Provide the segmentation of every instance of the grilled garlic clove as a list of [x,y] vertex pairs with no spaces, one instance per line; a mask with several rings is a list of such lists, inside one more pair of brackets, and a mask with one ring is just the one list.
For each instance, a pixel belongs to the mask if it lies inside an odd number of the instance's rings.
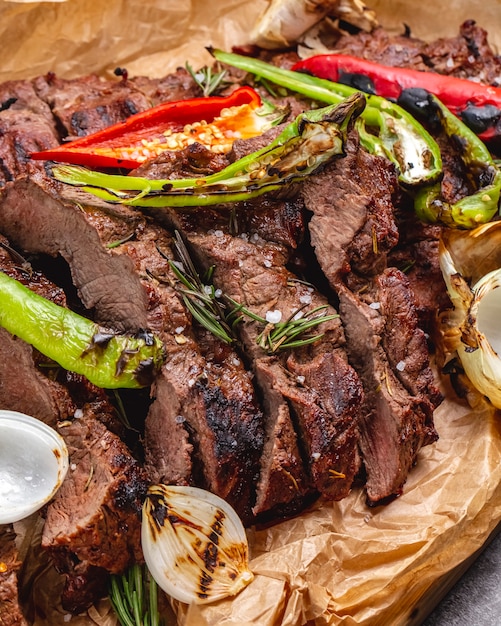
[[501,236],[501,222],[494,222],[470,231],[457,232],[453,235],[445,234],[441,241],[440,262],[443,275],[454,309],[448,316],[447,349],[456,351],[466,374],[472,385],[489,399],[495,407],[501,408],[501,328],[499,324],[499,318],[501,314],[501,248],[498,243]]
[[229,504],[214,494],[199,488],[180,486],[155,485],[150,487],[143,507],[142,546],[146,564],[157,583],[167,594],[184,603],[207,603],[235,595],[253,580],[253,575],[248,566],[248,546],[245,530],[239,517]]

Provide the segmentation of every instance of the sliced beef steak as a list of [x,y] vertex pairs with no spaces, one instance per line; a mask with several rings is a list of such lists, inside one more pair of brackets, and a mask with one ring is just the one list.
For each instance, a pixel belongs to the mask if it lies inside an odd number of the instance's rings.
[[[23,412],[33,416],[52,426],[59,420],[65,419],[74,413],[76,406],[65,387],[47,375],[48,369],[39,367],[42,357],[28,344],[0,327],[0,405],[5,409]],[[29,287],[32,291],[61,305],[65,304],[64,292],[40,273],[29,266],[26,261],[16,255],[5,238],[0,236],[0,270]]]
[[[43,188],[32,181],[18,180],[7,187],[2,200],[3,209],[0,226],[22,249],[54,255],[59,253],[68,261],[74,283],[85,306],[94,310],[97,321],[118,329],[134,330],[148,328],[162,336],[168,359],[152,390],[153,401],[146,431],[147,456],[150,467],[158,466],[153,475],[155,479],[185,483],[193,481],[192,449],[201,465],[197,481],[228,498],[242,516],[247,518],[252,504],[253,483],[262,446],[262,415],[254,398],[248,373],[242,365],[228,367],[227,378],[221,376],[221,367],[214,355],[223,353],[213,346],[202,350],[192,332],[190,317],[173,285],[174,277],[166,257],[173,258],[170,234],[135,212],[124,208],[108,213],[94,207],[79,205],[57,198],[52,189]],[[223,431],[231,440],[231,445],[217,439]],[[229,365],[236,361],[229,351],[223,359]],[[216,423],[215,415],[219,415],[220,425]],[[174,461],[168,456],[174,452]],[[231,423],[233,428],[222,427]]]
[[[129,565],[142,559],[140,542],[141,508],[148,484],[147,475],[120,439],[108,430],[89,410],[82,417],[60,426],[59,431],[64,438],[68,447],[70,467],[62,486],[47,509],[41,545],[48,550],[56,567],[69,578],[69,588],[65,595],[73,610],[77,599],[68,591],[76,585],[72,580],[79,575],[79,564],[83,562],[85,569],[89,566],[116,573],[122,571]],[[100,590],[103,595],[107,592],[105,587]]]
[[405,272],[411,286],[415,299],[419,325],[433,341],[436,337],[436,320],[437,312],[450,306],[450,300],[447,294],[439,262],[439,242],[442,229],[441,225],[428,225],[419,221],[412,209],[396,212],[396,219],[400,235],[398,245],[389,253],[389,263]]
[[[89,223],[83,210],[74,203],[63,201],[28,178],[21,178],[7,185],[0,196],[0,231],[18,248],[31,253],[43,253],[54,257],[60,255],[67,261],[71,270],[73,282],[85,307],[90,310],[95,308],[98,319],[103,323],[112,323],[115,329],[137,331],[138,328],[146,328],[147,322],[146,308],[147,296],[133,268],[133,263],[128,257],[114,255],[102,245],[96,229]],[[134,221],[129,228],[134,229]]]
[[27,81],[10,81],[0,85],[0,188],[20,175],[33,173],[43,167],[42,163],[30,160],[30,152],[47,149],[59,145],[59,135],[57,131],[55,121],[47,104],[38,98],[31,83]]
[[369,501],[375,503],[399,494],[421,446],[433,442],[437,436],[433,426],[433,411],[441,399],[433,381],[425,334],[419,327],[414,296],[405,275],[395,268],[387,267],[389,254],[398,241],[398,232],[394,217],[394,202],[398,199],[395,175],[391,166],[385,160],[369,155],[359,148],[354,134],[347,146],[347,157],[305,183],[302,193],[306,206],[312,213],[310,224],[311,241],[319,263],[331,286],[338,294],[350,361],[361,377],[365,393],[360,442],[367,478],[366,488]]
[[19,600],[18,579],[18,573],[22,565],[18,557],[18,551],[16,545],[16,535],[11,524],[0,525],[0,626],[27,626],[28,623],[20,606]]
[[[362,393],[358,379],[348,364],[344,350],[344,336],[338,317],[319,325],[315,331],[323,335],[315,344],[287,351],[270,359],[258,340],[265,330],[257,321],[244,319],[238,326],[246,355],[250,358],[262,394],[268,406],[275,409],[269,416],[268,437],[275,433],[277,419],[289,412],[295,425],[302,436],[300,446],[307,469],[301,471],[299,459],[293,465],[299,469],[293,475],[290,467],[286,468],[296,484],[301,485],[305,477],[311,475],[312,484],[325,498],[335,499],[343,497],[349,490],[359,466],[357,447],[357,418]],[[282,245],[268,243],[257,236],[235,237],[222,231],[204,232],[194,230],[185,233],[201,265],[206,268],[214,266],[214,284],[228,296],[264,319],[278,310],[285,321],[300,311],[305,314],[318,306],[324,306],[327,313],[336,314],[325,298],[310,286],[304,284],[285,268],[288,253]],[[277,458],[270,467],[270,457],[266,461],[268,471],[279,466],[280,441],[276,441]],[[263,473],[260,486],[273,484],[273,477]],[[267,500],[267,495],[265,491],[258,496],[258,502]],[[277,480],[283,480],[282,471],[278,471]]]
[[93,74],[73,79],[63,79],[51,73],[36,78],[32,81],[38,97],[48,104],[66,139],[72,139],[96,132],[116,123],[123,121],[132,115],[146,110],[162,102],[184,99],[201,95],[201,90],[187,70],[182,68],[161,79],[151,79],[142,76],[129,79],[124,75],[122,79],[106,79]]
[[[393,268],[389,277],[386,271],[376,278],[372,287],[362,297],[339,285],[340,313],[345,323],[350,360],[364,382],[365,400],[363,414],[360,424],[361,436],[360,442],[364,464],[367,472],[366,489],[369,501],[374,504],[401,493],[409,471],[414,464],[421,447],[436,440],[437,435],[433,425],[433,411],[440,398],[432,382],[424,333],[417,331],[412,318],[403,322],[391,310],[394,306],[393,297],[409,299],[409,290],[404,275]],[[416,353],[407,351],[406,338],[417,348]],[[408,363],[415,364],[411,372],[404,372]],[[398,356],[404,357],[397,362]]]
[[167,355],[166,363],[152,390],[154,399],[146,421],[145,442],[148,465],[154,479],[184,484],[192,483],[208,488],[227,500],[246,521],[250,519],[263,441],[262,413],[255,395],[250,375],[233,349],[211,335],[193,327],[191,319],[179,293],[173,286],[176,280],[168,260],[174,260],[173,241],[167,230],[149,220],[143,220],[135,231],[135,237],[114,249],[114,254],[124,254],[131,258],[149,296],[148,315],[149,327],[160,335],[163,340]]
[[72,139],[90,134],[111,125],[122,121],[134,114],[149,108],[150,104],[144,94],[127,81],[119,80],[112,81],[93,75],[72,79],[64,79],[51,73],[33,79],[33,84],[38,96],[47,103],[57,120],[65,138]]

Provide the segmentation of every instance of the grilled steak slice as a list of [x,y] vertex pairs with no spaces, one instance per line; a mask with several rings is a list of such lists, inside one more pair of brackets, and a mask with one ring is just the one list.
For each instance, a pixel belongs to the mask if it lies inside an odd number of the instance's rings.
[[150,79],[146,77],[136,77],[129,79],[125,76],[121,79],[106,79],[93,75],[70,79],[61,78],[51,73],[38,77],[32,81],[37,94],[50,107],[66,139],[72,139],[96,132],[113,124],[123,121],[132,115],[164,102],[184,99],[201,95],[201,90],[187,70],[181,68],[161,79]]
[[59,145],[59,136],[50,109],[45,102],[39,99],[29,81],[10,81],[0,85],[0,189],[8,181],[14,180],[19,175],[33,173],[43,168],[43,163],[32,161],[29,157],[31,152],[50,148]]
[[347,156],[305,182],[300,191],[306,206],[313,214],[308,226],[312,244],[323,271],[333,285],[353,271],[363,275],[374,275],[386,267],[388,254],[397,243],[399,236],[393,213],[393,198],[399,191],[393,168],[386,159],[373,157],[358,148],[357,136],[351,134],[346,146]]
[[7,185],[0,197],[0,231],[18,248],[31,253],[42,253],[55,257],[60,254],[68,263],[71,269],[73,282],[85,307],[90,310],[95,308],[98,319],[102,322],[112,322],[115,329],[137,331],[138,328],[146,328],[147,322],[146,307],[147,297],[128,257],[114,255],[102,245],[96,229],[89,223],[84,212],[79,206],[55,197],[30,179],[22,178]]
[[167,355],[167,361],[152,391],[154,400],[146,421],[145,442],[148,466],[155,480],[180,483],[194,483],[212,490],[232,504],[245,521],[250,519],[263,441],[262,413],[256,399],[250,375],[233,349],[211,335],[192,327],[192,322],[179,294],[173,287],[175,277],[167,259],[174,259],[171,235],[161,227],[144,219],[137,227],[133,238],[114,249],[114,254],[125,254],[134,261],[136,270],[149,296],[148,326],[162,337]]
[[437,436],[433,426],[433,411],[441,399],[433,381],[425,335],[418,325],[414,298],[405,275],[395,268],[387,268],[388,256],[399,239],[393,213],[397,186],[391,166],[381,158],[372,156],[359,149],[354,135],[347,146],[347,157],[313,178],[304,185],[302,193],[306,205],[313,213],[310,224],[311,241],[320,265],[333,289],[338,293],[350,360],[362,379],[365,393],[364,409],[361,421],[361,448],[367,475],[366,489],[369,502],[374,503],[399,494],[421,446],[433,442]]
[[432,345],[436,334],[436,318],[437,312],[450,306],[450,300],[447,294],[439,262],[439,241],[442,227],[438,225],[430,225],[420,222],[412,210],[397,211],[396,218],[400,235],[398,244],[389,254],[389,264],[398,268],[405,272],[415,298],[417,316],[419,325],[430,338]]
[[[401,493],[409,471],[414,464],[420,447],[436,440],[437,435],[433,425],[433,411],[440,398],[430,379],[432,374],[427,366],[428,354],[423,333],[417,332],[412,319],[405,319],[404,329],[399,324],[403,321],[384,308],[381,299],[387,304],[394,297],[408,299],[409,292],[404,275],[391,268],[392,278],[385,272],[375,279],[375,287],[362,297],[339,286],[340,312],[344,319],[350,359],[364,383],[365,398],[364,413],[360,423],[361,437],[360,442],[364,464],[367,472],[366,491],[370,503],[377,503]],[[405,367],[415,358],[421,366],[417,372],[405,373]],[[408,353],[405,334],[412,338],[412,343],[418,347],[417,353]],[[379,309],[371,308],[374,303],[380,305]],[[404,358],[395,363],[398,354]],[[388,351],[389,346],[394,349],[393,353]]]
[[18,558],[18,551],[15,543],[16,535],[11,524],[0,525],[0,562],[2,566],[0,569],[0,626],[26,626],[28,623],[20,606],[18,588],[18,572],[21,566],[21,563]]
[[[255,321],[242,321],[239,326],[240,334],[246,353],[252,360],[254,370],[263,395],[279,392],[298,427],[299,432],[304,433],[301,444],[305,460],[311,472],[314,487],[327,498],[341,498],[349,491],[358,467],[357,436],[357,421],[361,392],[357,377],[348,365],[343,346],[344,338],[339,318],[322,323],[315,332],[323,333],[322,339],[311,346],[285,352],[283,356],[270,360],[263,348],[258,345],[263,328]],[[283,320],[293,317],[300,309],[304,313],[318,306],[325,306],[328,313],[336,313],[322,296],[311,287],[302,283],[285,267],[289,255],[283,246],[268,243],[257,237],[234,237],[222,231],[210,232],[190,231],[185,234],[203,267],[214,266],[214,284],[232,299],[248,308],[252,313],[264,318],[272,311],[280,310]],[[336,388],[337,398],[333,400],[333,378],[320,375],[326,367],[340,368],[338,382],[343,381],[341,388]],[[339,465],[341,458],[351,460],[343,466]],[[268,417],[272,422],[278,418],[276,412]],[[333,473],[338,473],[343,478],[332,480]],[[345,450],[340,451],[341,442],[346,444]],[[267,476],[261,483],[272,481]],[[347,436],[345,431],[350,431],[354,436]],[[275,430],[269,425],[268,434]],[[298,476],[291,474],[298,483]],[[345,380],[344,373],[351,377]],[[277,403],[269,400],[270,406]]]
[[423,71],[431,71],[463,78],[475,78],[482,77],[482,82],[497,85],[501,74],[501,60],[488,41],[487,32],[472,20],[466,20],[460,27],[458,36],[441,38],[431,42],[426,42],[407,34],[398,35],[392,34],[380,27],[370,33],[362,32],[342,35],[333,42],[333,46],[339,54],[346,54],[365,58],[388,66],[407,67]]
[[311,478],[299,449],[297,435],[292,421],[291,410],[278,385],[276,374],[281,369],[277,362],[270,364],[267,360],[257,358],[252,365],[262,398],[266,420],[265,440],[258,485],[256,502],[253,510],[256,515],[285,515],[296,512],[304,507],[305,499],[312,491]]
[[153,107],[164,102],[168,102],[201,96],[203,92],[192,76],[184,67],[179,67],[173,72],[163,77],[155,79],[143,76],[136,76],[128,79],[128,83],[131,84],[145,95]]
[[[66,441],[70,459],[70,468],[62,486],[48,507],[42,537],[42,546],[48,550],[55,565],[61,572],[69,575],[69,585],[75,585],[71,581],[78,572],[78,563],[116,573],[123,571],[129,564],[142,560],[140,541],[141,508],[148,484],[147,475],[120,439],[109,431],[93,414],[91,410],[86,409],[82,417],[60,426],[59,431]],[[99,591],[106,593],[105,587]]]
[[67,139],[72,139],[90,134],[113,124],[123,121],[131,115],[149,108],[150,104],[144,94],[127,81],[119,80],[107,80],[95,75],[90,75],[73,79],[64,79],[50,73],[44,76],[40,76],[32,81],[37,94],[42,100],[48,104],[62,131],[63,136]]

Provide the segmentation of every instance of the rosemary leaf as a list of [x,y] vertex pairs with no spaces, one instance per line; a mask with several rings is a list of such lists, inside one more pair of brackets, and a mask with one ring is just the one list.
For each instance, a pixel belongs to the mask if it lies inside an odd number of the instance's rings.
[[323,337],[323,333],[318,335],[312,336],[307,338],[303,338],[295,342],[289,342],[289,341],[282,343],[280,347],[283,349],[292,349],[304,346],[315,342],[319,340]]
[[206,66],[197,71],[194,70],[189,63],[185,64],[186,69],[201,89],[205,98],[212,95],[224,87],[224,85],[229,81],[224,81],[228,70],[224,69],[213,73],[212,66]]

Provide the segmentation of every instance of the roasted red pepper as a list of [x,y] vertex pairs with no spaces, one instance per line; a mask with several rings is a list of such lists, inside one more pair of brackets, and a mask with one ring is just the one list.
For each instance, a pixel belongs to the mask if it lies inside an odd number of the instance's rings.
[[405,108],[407,103],[412,97],[412,89],[418,87],[426,90],[440,99],[445,106],[485,141],[501,138],[501,89],[472,81],[430,72],[381,65],[361,58],[337,54],[327,54],[310,57],[295,64],[292,69],[312,74],[315,76],[354,87],[362,91],[396,101]]
[[30,158],[50,160],[99,168],[106,167],[135,168],[147,159],[156,156],[166,150],[177,150],[196,140],[220,152],[229,150],[235,138],[245,138],[259,134],[278,120],[276,115],[270,119],[261,109],[263,105],[259,93],[247,86],[242,86],[226,97],[203,97],[164,103],[130,117],[123,122],[111,126],[103,130],[67,143],[53,149],[32,153]]

